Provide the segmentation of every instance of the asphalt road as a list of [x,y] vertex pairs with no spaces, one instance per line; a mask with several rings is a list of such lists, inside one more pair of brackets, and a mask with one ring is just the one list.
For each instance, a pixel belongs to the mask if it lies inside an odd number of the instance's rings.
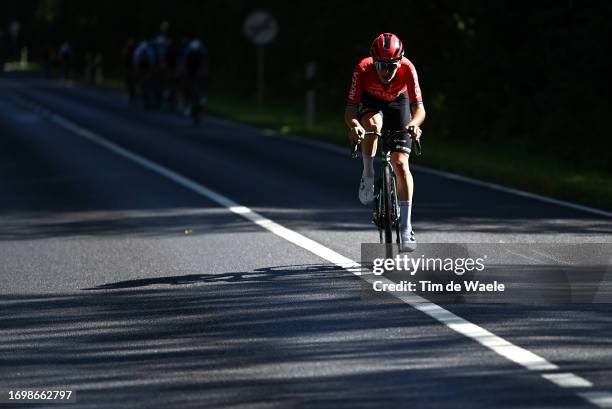
[[[362,279],[234,213],[214,201],[88,139],[51,119],[51,114],[202,185],[352,260],[360,259],[360,242],[377,242],[378,236],[369,221],[371,212],[355,199],[361,164],[338,152],[207,116],[197,129],[179,115],[147,111],[127,104],[120,94],[36,79],[4,78],[0,78],[0,341],[0,393],[12,389],[72,389],[78,399],[70,408],[499,408],[577,408],[612,407],[612,339],[612,309],[609,304],[523,305],[458,304],[444,308],[488,331],[557,365],[559,373],[571,373],[589,381],[589,387],[562,387],[465,336],[396,298],[364,299]],[[413,171],[417,187],[413,217],[420,242],[523,243],[612,243],[612,219],[423,172]],[[578,395],[584,391],[602,394],[590,400]]]

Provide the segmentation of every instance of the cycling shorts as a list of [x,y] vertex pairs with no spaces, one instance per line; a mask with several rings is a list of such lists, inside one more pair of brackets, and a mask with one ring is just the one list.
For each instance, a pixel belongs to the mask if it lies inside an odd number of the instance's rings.
[[[360,122],[366,114],[375,113],[380,113],[383,118],[383,124],[382,131],[388,131],[405,130],[411,118],[411,114],[407,92],[402,93],[393,101],[386,101],[375,98],[366,92],[364,92],[361,103],[360,103],[357,116]],[[407,132],[405,133],[392,134],[393,140],[383,140],[384,145],[390,147],[392,152],[400,152],[411,153],[412,140]]]

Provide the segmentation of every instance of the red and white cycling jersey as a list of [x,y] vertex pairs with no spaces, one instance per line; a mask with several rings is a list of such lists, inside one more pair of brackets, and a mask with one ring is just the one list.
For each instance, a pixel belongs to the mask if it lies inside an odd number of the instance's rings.
[[358,106],[361,102],[364,91],[371,95],[372,97],[389,102],[393,101],[399,97],[399,95],[407,91],[410,104],[423,102],[421,92],[415,67],[407,58],[403,57],[400,66],[391,82],[385,86],[379,80],[374,63],[373,58],[369,57],[362,60],[356,67],[353,73],[351,85],[348,96],[348,105]]

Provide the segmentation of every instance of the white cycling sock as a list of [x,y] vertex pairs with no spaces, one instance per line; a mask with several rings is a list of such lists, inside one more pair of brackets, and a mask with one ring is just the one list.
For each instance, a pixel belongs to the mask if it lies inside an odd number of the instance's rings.
[[400,231],[403,232],[408,232],[408,233],[412,231],[411,218],[411,201],[399,201],[400,209]]
[[374,163],[374,158],[366,155],[363,155],[363,171],[362,176],[365,177],[371,178],[375,176]]

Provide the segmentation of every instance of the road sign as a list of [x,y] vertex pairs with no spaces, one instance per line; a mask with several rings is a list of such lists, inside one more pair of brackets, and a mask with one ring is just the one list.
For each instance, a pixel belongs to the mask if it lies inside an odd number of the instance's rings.
[[269,13],[265,11],[257,11],[248,15],[244,23],[243,29],[245,35],[253,44],[261,46],[268,44],[276,37],[278,30],[278,25],[276,19]]
[[276,37],[278,30],[278,25],[276,19],[269,13],[265,11],[256,11],[247,16],[243,27],[245,36],[254,44],[257,46],[257,104],[260,109],[263,107],[264,99],[264,45],[268,44]]

